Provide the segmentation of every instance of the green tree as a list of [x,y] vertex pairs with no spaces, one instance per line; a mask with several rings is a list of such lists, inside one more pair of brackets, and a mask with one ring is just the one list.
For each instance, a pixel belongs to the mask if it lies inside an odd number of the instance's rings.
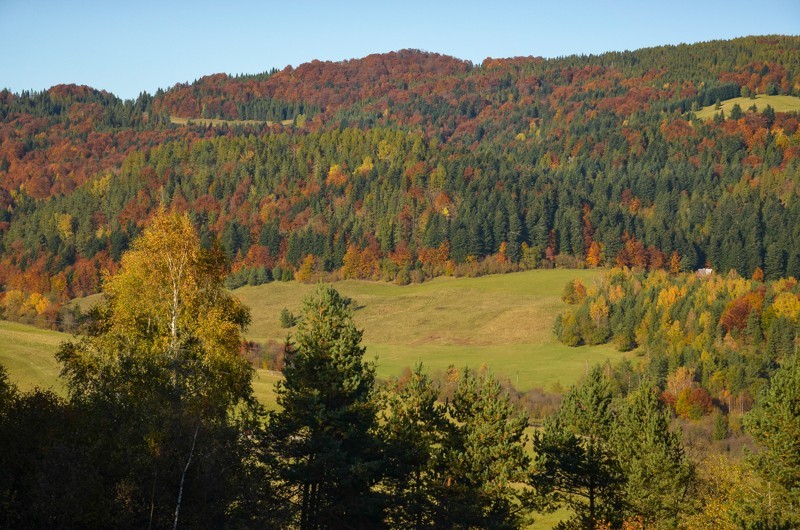
[[526,437],[524,432],[528,425],[527,415],[518,412],[496,378],[484,371],[477,373],[465,367],[458,382],[448,411],[455,424],[445,445],[444,455],[446,468],[444,477],[446,486],[440,505],[442,510],[437,527],[474,528],[519,528],[525,520],[532,505],[529,489],[523,485],[531,462],[525,450]]
[[625,478],[623,492],[628,516],[633,519],[639,519],[648,527],[657,523],[667,526],[675,523],[683,505],[693,476],[693,468],[684,452],[679,433],[670,430],[670,414],[654,389],[647,384],[643,384],[620,404],[612,434],[614,450],[622,473]]
[[108,471],[99,466],[99,460],[89,457],[93,446],[97,444],[97,435],[74,408],[52,392],[38,389],[23,394],[12,385],[6,385],[4,368],[0,365],[0,528],[78,528],[108,526],[107,510],[112,506],[103,487],[102,475]]
[[[774,483],[784,498],[787,510],[800,504],[800,416],[800,363],[795,356],[786,360],[784,365],[774,374],[768,388],[758,399],[755,406],[745,417],[745,428],[763,449],[751,457],[756,467],[767,482]],[[800,524],[800,518],[796,522]]]
[[386,463],[387,475],[382,486],[387,494],[387,521],[392,528],[420,529],[436,527],[441,509],[439,503],[444,492],[443,478],[443,447],[452,426],[447,417],[445,405],[438,401],[440,389],[422,370],[419,363],[406,381],[398,381],[387,390],[382,425],[381,434],[387,445],[386,451],[387,459]]
[[281,488],[291,508],[293,523],[302,529],[376,527],[382,517],[382,497],[373,490],[383,469],[377,432],[374,364],[363,361],[364,349],[360,344],[363,333],[355,327],[348,302],[331,286],[320,285],[314,295],[305,300],[297,331],[287,347],[284,380],[277,385],[278,404],[282,409],[273,414],[269,425],[267,441],[276,458]]
[[596,528],[600,523],[620,524],[623,512],[622,502],[624,487],[624,479],[612,445],[612,427],[614,419],[612,411],[612,396],[609,384],[603,376],[601,367],[596,366],[583,383],[570,389],[558,413],[546,421],[543,430],[535,433],[533,438],[534,462],[531,481],[542,504],[550,508],[566,505],[576,514],[571,520],[562,523],[562,528]]

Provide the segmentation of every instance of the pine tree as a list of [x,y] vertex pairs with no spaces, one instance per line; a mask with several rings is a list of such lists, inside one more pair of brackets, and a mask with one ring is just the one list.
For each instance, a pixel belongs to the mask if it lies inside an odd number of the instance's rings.
[[437,402],[440,388],[422,370],[422,365],[418,364],[407,381],[393,385],[386,394],[387,403],[381,434],[387,445],[387,475],[382,486],[387,494],[387,518],[391,527],[413,529],[431,528],[437,524],[437,515],[441,510],[439,504],[444,488],[442,481],[443,445],[452,426],[447,418],[444,404]]
[[657,522],[665,523],[676,520],[684,502],[693,473],[692,466],[684,453],[679,433],[670,431],[670,415],[655,391],[648,384],[644,384],[620,404],[612,434],[614,450],[625,480],[623,490],[627,513],[632,518],[641,520],[648,526]]
[[786,507],[797,507],[800,503],[800,429],[800,363],[795,356],[790,359],[775,373],[766,392],[758,399],[754,408],[745,418],[745,427],[763,450],[751,457],[765,481],[774,483],[785,496]]
[[273,414],[268,428],[267,441],[276,458],[281,487],[291,508],[293,521],[301,529],[377,527],[381,518],[381,497],[372,489],[380,477],[382,464],[377,436],[374,365],[363,360],[364,349],[360,344],[363,333],[356,328],[348,302],[331,286],[320,285],[313,296],[305,300],[297,331],[287,347],[284,381],[279,383],[276,390],[281,410]]
[[603,376],[601,367],[594,367],[588,377],[580,386],[575,386],[568,392],[558,413],[546,421],[543,430],[534,434],[533,443],[535,458],[531,481],[542,504],[551,508],[567,505],[575,514],[566,524],[568,528],[597,528],[601,523],[620,524],[623,512],[622,504],[624,480],[611,443],[613,418],[610,386]]
[[517,528],[524,522],[531,505],[530,492],[523,485],[530,461],[524,447],[526,439],[524,432],[528,425],[527,415],[517,412],[508,395],[493,376],[486,372],[477,373],[467,368],[462,372],[449,407],[449,413],[455,423],[445,444],[444,452],[445,468],[443,479],[446,486],[439,504],[440,513],[437,517],[437,528],[483,528],[496,529]]

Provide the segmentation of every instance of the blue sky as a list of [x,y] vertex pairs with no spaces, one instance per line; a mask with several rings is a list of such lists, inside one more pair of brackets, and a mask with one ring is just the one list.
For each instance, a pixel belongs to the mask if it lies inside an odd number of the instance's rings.
[[434,1],[270,1],[186,2],[171,0],[126,2],[115,0],[77,2],[28,0],[0,0],[0,86],[17,92],[26,89],[42,90],[58,83],[86,84],[128,98],[216,72],[255,73],[317,59],[342,60],[409,47],[442,53],[479,63],[485,58],[530,55],[548,57],[638,48],[760,34],[800,34],[800,0],[758,0],[588,1]]

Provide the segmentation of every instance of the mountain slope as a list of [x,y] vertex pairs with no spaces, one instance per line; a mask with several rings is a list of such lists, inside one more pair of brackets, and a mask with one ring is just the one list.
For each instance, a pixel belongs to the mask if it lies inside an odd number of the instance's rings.
[[[207,245],[219,240],[234,266],[233,284],[337,272],[341,277],[380,278],[402,283],[444,273],[469,274],[583,262],[687,270],[707,265],[749,276],[759,267],[771,278],[800,274],[800,204],[798,200],[798,113],[741,109],[698,121],[694,111],[746,94],[800,95],[800,38],[771,36],[546,60],[539,58],[487,59],[480,66],[437,54],[409,50],[338,63],[318,61],[278,72],[236,77],[218,75],[126,102],[86,87],[59,86],[40,94],[0,94],[0,284],[4,285],[6,314],[56,322],[59,301],[96,290],[104,269],[113,270],[118,257],[155,209],[161,206],[190,210]],[[292,120],[292,125],[241,125],[213,127],[171,124],[170,117],[272,121]]]

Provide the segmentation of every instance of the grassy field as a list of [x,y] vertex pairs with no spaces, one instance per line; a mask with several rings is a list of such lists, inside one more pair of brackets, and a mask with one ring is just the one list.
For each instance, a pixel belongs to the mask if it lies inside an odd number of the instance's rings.
[[[265,124],[272,127],[276,122],[261,120],[228,120],[220,119],[198,118],[189,118],[170,116],[170,121],[172,124],[183,125],[188,125],[219,126],[226,125],[230,126],[243,125],[252,125],[259,126]],[[284,120],[279,123],[284,126],[292,125],[295,120]]]
[[755,104],[759,112],[763,111],[767,105],[771,106],[775,112],[783,112],[800,111],[800,98],[786,95],[775,95],[771,96],[763,95],[757,95],[755,100],[745,97],[734,98],[721,102],[721,109],[715,109],[713,104],[708,106],[696,112],[696,116],[700,119],[710,119],[721,110],[724,111],[725,117],[729,116],[732,108],[737,103],[744,112]]
[[570,517],[571,513],[568,509],[559,509],[554,512],[546,514],[534,514],[534,521],[532,525],[527,526],[527,530],[549,530],[551,529],[562,520],[566,520]]
[[54,355],[60,343],[70,337],[65,334],[41,329],[12,322],[0,321],[0,363],[8,369],[10,379],[22,390],[26,391],[38,387],[45,389],[52,389],[61,395],[65,395],[65,388],[58,378],[60,367],[56,361]]
[[[72,335],[37,328],[21,324],[0,320],[0,363],[7,368],[10,380],[22,391],[28,391],[36,387],[53,390],[62,396],[66,396],[66,389],[59,377],[60,367],[54,356],[60,342],[74,339]],[[256,370],[253,385],[256,398],[269,409],[276,409],[274,386],[280,376],[266,370]]]
[[[356,325],[363,329],[368,358],[377,359],[379,377],[392,377],[421,361],[431,373],[444,370],[450,365],[478,368],[485,364],[500,376],[508,377],[517,389],[566,387],[586,372],[591,364],[619,360],[624,356],[609,345],[573,348],[558,343],[552,333],[554,318],[565,307],[559,296],[567,280],[579,277],[589,286],[600,271],[582,270],[538,270],[519,273],[472,278],[440,278],[421,284],[405,286],[363,281],[345,281],[334,284],[339,291],[354,300]],[[59,367],[53,357],[59,342],[71,339],[70,335],[0,321],[0,361],[7,367],[12,378],[23,390],[37,386],[64,391],[57,378]],[[279,313],[284,306],[297,315],[300,311],[303,298],[313,292],[316,286],[289,282],[275,282],[255,287],[244,287],[234,291],[252,310],[253,322],[246,334],[248,339],[263,342],[271,339],[281,341],[292,331],[280,328]],[[279,375],[258,369],[253,386],[260,401],[270,408],[275,406],[274,385]],[[94,296],[76,301],[85,309],[100,298]]]
[[[423,284],[406,286],[360,281],[345,281],[334,284],[338,290],[355,301],[355,318],[357,326],[363,329],[368,358],[377,356],[379,376],[393,376],[420,361],[432,372],[446,369],[449,365],[479,367],[486,364],[498,375],[507,376],[520,391],[536,387],[548,388],[557,383],[566,386],[582,375],[590,364],[621,359],[622,355],[610,345],[572,348],[559,343],[552,334],[552,326],[557,314],[565,307],[559,297],[566,282],[579,276],[589,285],[600,272],[587,270],[538,270],[519,273],[472,278],[439,278]],[[303,298],[314,290],[314,285],[275,282],[255,287],[244,287],[234,291],[251,309],[254,318],[246,337],[260,342],[285,339],[288,330],[280,328],[278,315],[284,306],[297,315],[300,311]]]

